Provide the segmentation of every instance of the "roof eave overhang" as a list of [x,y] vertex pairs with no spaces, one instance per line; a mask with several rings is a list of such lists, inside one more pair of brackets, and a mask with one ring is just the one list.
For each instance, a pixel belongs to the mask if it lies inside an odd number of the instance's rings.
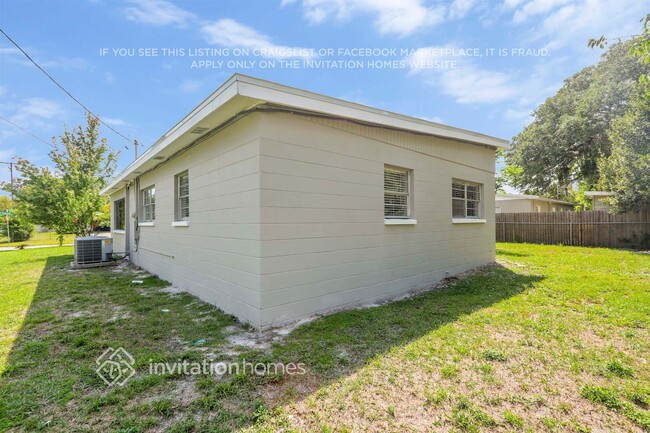
[[494,148],[509,148],[509,141],[494,137],[369,107],[362,105],[246,76],[235,74],[158,140],[137,159],[111,180],[101,192],[103,196],[120,190],[142,174],[153,169],[193,142],[200,136],[191,132],[199,129],[210,130],[227,121],[235,116],[260,104],[267,103],[317,113],[423,134],[442,137]]

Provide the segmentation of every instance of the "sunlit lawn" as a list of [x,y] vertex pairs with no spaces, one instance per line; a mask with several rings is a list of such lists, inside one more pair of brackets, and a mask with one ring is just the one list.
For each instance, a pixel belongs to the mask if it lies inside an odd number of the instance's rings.
[[[8,237],[0,237],[0,247],[34,246],[49,245],[59,245],[57,234],[53,232],[35,232],[28,241],[23,241],[8,243]],[[74,234],[68,234],[64,236],[63,245],[74,243]]]
[[[650,431],[650,255],[625,251],[499,243],[497,253],[500,264],[434,291],[384,306],[335,314],[303,325],[267,350],[235,349],[227,340],[238,322],[190,295],[164,292],[165,283],[153,277],[137,277],[137,269],[115,271],[111,268],[75,271],[68,270],[72,251],[70,247],[0,252],[0,431],[145,431],[200,432],[248,430],[257,431],[428,431],[547,431],[551,432]],[[306,363],[307,375],[262,377],[244,374],[222,378],[149,375],[148,361],[204,360],[207,356],[227,361]],[[137,374],[126,386],[109,388],[95,375],[95,359],[108,347],[122,346],[135,356]],[[145,280],[142,285],[130,283],[135,277]]]

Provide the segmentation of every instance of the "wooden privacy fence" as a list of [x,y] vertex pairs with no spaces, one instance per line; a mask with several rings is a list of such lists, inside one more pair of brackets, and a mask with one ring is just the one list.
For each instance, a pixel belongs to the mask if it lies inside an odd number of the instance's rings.
[[650,208],[643,211],[618,214],[610,214],[605,211],[521,213],[502,213],[496,214],[496,242],[534,243],[541,244],[560,244],[564,245],[643,249],[650,248]]

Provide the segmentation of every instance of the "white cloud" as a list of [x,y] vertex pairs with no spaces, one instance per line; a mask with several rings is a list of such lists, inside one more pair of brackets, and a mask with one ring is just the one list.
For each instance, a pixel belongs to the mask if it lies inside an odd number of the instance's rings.
[[647,12],[646,3],[636,0],[619,0],[615,2],[599,0],[530,0],[520,5],[515,11],[513,17],[514,24],[525,24],[525,39],[532,41],[545,41],[545,47],[551,49],[558,49],[568,47],[581,47],[584,55],[592,59],[595,57],[593,50],[588,50],[586,45],[589,38],[596,37],[604,34],[612,40],[616,37],[639,33],[641,26],[639,21]]
[[507,108],[503,114],[503,117],[507,120],[514,123],[519,124],[522,126],[528,125],[532,120],[532,114],[533,110],[526,108],[519,109],[515,108]]
[[[85,70],[91,68],[91,64],[87,61],[79,57],[74,57],[68,58],[64,57],[60,57],[52,60],[45,60],[38,63],[45,68],[59,68],[67,70]],[[34,65],[30,62],[25,62],[26,65],[30,66]]]
[[4,150],[0,149],[0,160],[4,161],[8,161],[16,154],[15,149],[11,148],[13,149],[8,149]]
[[[47,131],[60,129],[60,120],[64,117],[66,113],[62,106],[54,101],[42,98],[29,98],[18,101],[4,101],[0,106],[4,116],[14,123],[39,135],[37,131]],[[5,138],[17,135],[22,133],[16,128],[7,124],[2,124],[0,135]]]
[[[401,36],[406,36],[426,26],[432,26],[443,21],[447,11],[444,5],[425,6],[422,0],[302,0],[303,15],[311,24],[320,24],[327,20],[346,21],[358,14],[369,14],[375,18],[374,23],[378,31],[383,34],[395,34]],[[456,8],[454,14],[468,9],[467,4],[474,2],[470,0],[455,0],[454,4]],[[285,6],[295,2],[295,0],[283,0],[281,5]]]
[[477,0],[456,0],[449,6],[448,17],[451,19],[457,19],[462,18],[467,15],[470,11],[477,6]]
[[17,113],[10,119],[15,122],[26,121],[35,118],[46,119],[48,120],[56,117],[63,113],[62,107],[57,103],[53,101],[41,98],[28,98],[18,105]]
[[18,54],[20,52],[17,48],[13,47],[0,47],[0,55]]
[[180,90],[184,93],[195,93],[202,89],[203,83],[203,82],[198,80],[187,79],[182,82],[180,86]]
[[[461,51],[451,46],[443,46],[441,47],[424,47],[419,49],[411,56],[404,60],[411,65],[411,75],[416,74],[424,76],[425,82],[439,89],[442,93],[451,97],[459,104],[492,104],[515,99],[519,91],[518,87],[515,83],[515,73],[483,69],[476,65],[470,58],[462,56]],[[434,62],[455,61],[457,66],[434,69],[424,69],[419,66],[427,62]]]
[[[307,58],[312,56],[303,47],[291,47],[274,43],[270,37],[259,32],[253,28],[240,23],[232,19],[225,18],[214,22],[207,22],[198,18],[195,14],[181,8],[166,0],[128,0],[135,5],[124,10],[126,18],[136,22],[159,26],[173,25],[179,27],[185,27],[190,24],[199,28],[200,33],[209,44],[232,48],[245,48],[266,50],[262,57],[277,58],[293,58],[298,57]],[[191,91],[195,87],[189,81],[187,91]],[[171,65],[167,65],[166,69],[171,69]]]
[[[554,93],[562,84],[562,79],[557,77],[557,71],[566,70],[573,60],[569,57],[540,58],[530,61],[524,69],[514,68],[500,70],[482,67],[479,63],[480,58],[459,57],[457,48],[450,45],[438,47],[424,47],[411,56],[406,58],[406,62],[417,61],[435,61],[456,60],[458,64],[457,68],[441,69],[420,69],[413,67],[408,75],[418,78],[441,93],[450,97],[458,104],[477,105],[493,105],[505,120],[525,124],[528,116],[534,108]],[[448,53],[455,53],[456,58]]]
[[290,47],[273,43],[270,37],[260,33],[256,30],[231,19],[222,19],[215,22],[201,26],[201,32],[205,39],[209,44],[218,45],[224,47],[257,49],[264,50],[267,57],[281,58],[300,57],[311,57],[306,53],[304,48],[296,47]]
[[195,14],[178,7],[169,1],[163,0],[130,0],[131,6],[124,9],[125,17],[129,20],[140,23],[157,26],[173,25],[179,27],[185,27],[190,22],[196,19]]
[[109,72],[105,72],[104,75],[104,81],[109,84],[114,82],[115,81],[115,77],[113,73]]
[[118,118],[116,118],[106,117],[102,116],[101,119],[103,122],[112,126],[124,126],[128,125],[128,123],[122,119]]
[[424,120],[436,123],[445,124],[445,122],[441,117],[437,116],[430,117],[426,116],[415,116]]
[[547,13],[558,6],[571,2],[571,0],[530,0],[516,10],[512,20],[516,23],[521,23],[536,15],[544,14]]
[[446,70],[441,74],[440,83],[442,92],[454,98],[456,102],[461,104],[488,103],[497,103],[511,100],[518,95],[518,90],[510,73],[482,69],[475,65],[471,64],[466,64],[454,70]]
[[[91,64],[87,61],[79,57],[59,57],[51,59],[44,59],[43,56],[38,49],[27,47],[26,50],[42,67],[50,69],[53,68],[59,68],[67,70],[86,70],[91,68]],[[11,47],[0,48],[0,55],[3,61],[30,67],[35,67],[33,63],[26,58],[24,56],[17,48]]]

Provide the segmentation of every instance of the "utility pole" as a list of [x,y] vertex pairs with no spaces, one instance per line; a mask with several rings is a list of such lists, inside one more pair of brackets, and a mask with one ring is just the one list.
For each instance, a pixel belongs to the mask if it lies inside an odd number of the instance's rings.
[[[0,164],[4,164],[9,165],[10,174],[11,190],[10,192],[12,202],[14,198],[13,193],[14,182],[13,171],[13,162],[6,162],[0,161]],[[9,221],[10,219],[10,210],[5,208],[4,213],[7,233],[8,243],[11,243],[11,237]]]
[[12,190],[12,191],[10,191],[12,202],[14,198],[13,196],[13,188],[14,184],[13,169],[13,162],[4,162],[0,161],[0,164],[5,164],[9,165],[10,173],[10,179]]
[[134,140],[134,146],[135,156],[135,160],[139,159],[138,158],[138,148],[139,144],[137,140],[138,139]]

